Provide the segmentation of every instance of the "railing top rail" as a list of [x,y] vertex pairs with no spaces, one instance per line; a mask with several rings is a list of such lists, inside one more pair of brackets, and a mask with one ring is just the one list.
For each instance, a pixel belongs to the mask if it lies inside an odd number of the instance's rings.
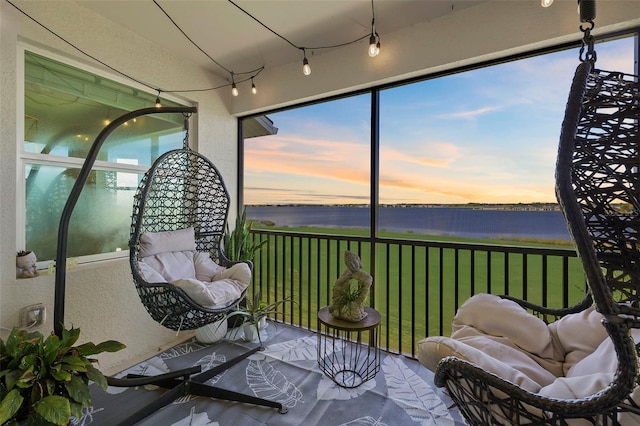
[[506,253],[532,254],[571,257],[578,257],[574,248],[559,248],[543,247],[488,244],[465,242],[450,242],[430,240],[406,239],[402,239],[383,237],[359,236],[336,234],[324,234],[313,232],[306,233],[302,232],[293,232],[281,230],[253,229],[252,233],[263,235],[277,235],[298,238],[312,238],[328,240],[354,241],[385,244],[390,245],[404,245],[420,247],[427,247],[475,251],[486,251]]

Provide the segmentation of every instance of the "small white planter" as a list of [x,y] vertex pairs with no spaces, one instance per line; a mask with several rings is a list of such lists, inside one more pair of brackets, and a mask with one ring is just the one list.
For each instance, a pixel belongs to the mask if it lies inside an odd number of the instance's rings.
[[223,319],[223,320],[209,324],[196,330],[195,337],[199,342],[207,344],[211,344],[221,340],[225,337],[228,328],[227,323],[227,318]]
[[37,259],[35,253],[31,251],[22,256],[16,256],[16,278],[30,278],[38,276],[37,266],[36,265]]
[[267,317],[262,317],[258,323],[260,330],[262,330],[266,329],[267,325]]
[[244,339],[247,341],[254,341],[259,340],[258,330],[255,324],[251,323],[246,323],[243,325]]

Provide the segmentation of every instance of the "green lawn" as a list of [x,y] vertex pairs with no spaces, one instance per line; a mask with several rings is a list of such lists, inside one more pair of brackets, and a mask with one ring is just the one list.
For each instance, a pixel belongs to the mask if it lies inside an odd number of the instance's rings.
[[[357,229],[303,228],[284,228],[254,226],[254,229],[310,234],[303,237],[286,235],[271,236],[267,248],[263,249],[256,260],[256,283],[270,299],[292,296],[297,303],[288,314],[294,324],[315,328],[317,310],[329,303],[333,283],[344,270],[343,253],[348,249],[360,255],[364,268],[375,278],[370,299],[383,318],[381,345],[390,349],[411,353],[416,339],[428,335],[449,334],[451,320],[458,306],[475,293],[510,294],[545,306],[558,307],[574,304],[584,296],[584,275],[576,257],[564,259],[559,256],[549,256],[544,262],[542,254],[503,253],[505,247],[530,247],[572,250],[572,246],[565,242],[482,240],[385,232],[382,237],[394,239],[394,244],[376,243],[376,266],[371,267],[370,257],[371,245],[369,241],[346,241],[340,237],[367,237],[366,231]],[[496,251],[478,248],[456,249],[443,247],[434,241],[445,243],[465,243],[495,245]],[[563,281],[565,275],[569,283],[565,293]],[[399,242],[413,239],[413,245]]]

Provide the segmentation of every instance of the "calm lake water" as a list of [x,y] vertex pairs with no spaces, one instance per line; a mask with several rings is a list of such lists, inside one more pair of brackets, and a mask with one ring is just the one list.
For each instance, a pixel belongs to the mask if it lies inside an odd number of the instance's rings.
[[[476,210],[467,208],[435,207],[385,207],[380,209],[379,226],[381,230],[422,234],[496,239],[501,238],[530,238],[550,240],[571,240],[561,211],[524,211]],[[276,226],[288,226],[292,227],[307,226],[330,227],[369,228],[369,212],[368,208],[325,206],[246,206],[247,218],[260,221],[265,220],[274,222]]]

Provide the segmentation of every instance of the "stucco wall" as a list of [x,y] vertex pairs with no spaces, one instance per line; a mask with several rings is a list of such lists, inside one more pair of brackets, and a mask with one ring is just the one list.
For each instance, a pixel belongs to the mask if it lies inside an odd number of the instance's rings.
[[[8,334],[6,329],[17,324],[19,310],[26,305],[43,302],[47,309],[47,321],[39,330],[47,335],[53,328],[54,276],[43,273],[38,278],[17,280],[15,276],[15,259],[17,227],[16,185],[18,151],[21,145],[16,136],[16,119],[25,112],[17,110],[18,46],[23,43],[96,66],[87,58],[34,23],[3,0],[0,4],[0,112],[0,177],[0,233],[1,237],[0,260],[0,322],[3,339]],[[133,285],[127,259],[94,263],[67,272],[65,324],[82,328],[81,340],[97,342],[114,338],[126,344],[127,349],[118,353],[101,355],[101,367],[108,374],[151,355],[160,348],[189,336],[184,332],[179,335],[155,323],[144,310]],[[213,87],[222,83],[218,78],[168,53],[152,43],[71,2],[17,1],[17,6],[83,50],[115,68],[156,87],[165,89],[191,87]],[[217,164],[235,201],[236,190],[236,119],[231,116],[219,94],[214,91],[188,95],[199,109],[192,124],[192,138],[198,145],[198,149]],[[234,205],[231,214],[236,214]]]

